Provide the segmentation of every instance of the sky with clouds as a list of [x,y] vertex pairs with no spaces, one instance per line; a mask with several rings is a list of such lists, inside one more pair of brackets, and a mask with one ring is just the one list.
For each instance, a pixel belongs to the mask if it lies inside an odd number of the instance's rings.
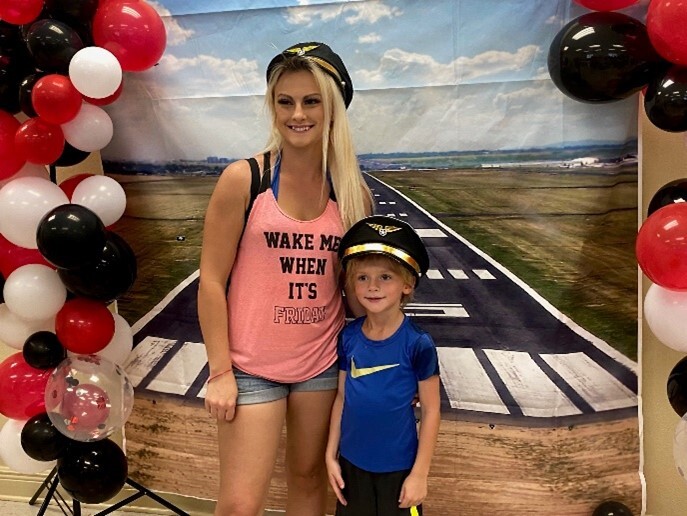
[[[168,39],[166,51],[158,65],[144,72],[125,72],[123,95],[107,108],[115,125],[115,137],[102,154],[105,159],[159,160],[204,159],[208,156],[240,158],[257,152],[266,142],[267,127],[264,107],[265,67],[275,54],[297,42],[324,41],[341,55],[353,80],[355,94],[349,112],[358,153],[421,152],[506,149],[568,144],[589,139],[621,142],[636,136],[637,96],[604,105],[586,104],[569,99],[554,86],[546,70],[549,44],[564,24],[587,11],[570,0],[309,0],[149,0],[165,21]],[[644,1],[623,12],[643,21],[646,9]]]

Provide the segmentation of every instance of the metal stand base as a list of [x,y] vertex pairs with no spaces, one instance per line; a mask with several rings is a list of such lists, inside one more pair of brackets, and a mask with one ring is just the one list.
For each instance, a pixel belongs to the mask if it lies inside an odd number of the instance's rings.
[[[55,499],[55,502],[65,516],[81,516],[81,504],[77,499],[72,499],[71,507],[68,503],[57,490],[59,483],[59,479],[56,474],[58,470],[54,467],[29,502],[30,505],[34,505],[43,491],[47,488],[46,496],[36,516],[43,516],[45,513],[51,500]],[[189,514],[140,484],[128,477],[125,483],[137,490],[137,492],[128,497],[97,513],[93,516],[103,516],[113,512],[144,496],[147,496],[179,516],[189,516]]]

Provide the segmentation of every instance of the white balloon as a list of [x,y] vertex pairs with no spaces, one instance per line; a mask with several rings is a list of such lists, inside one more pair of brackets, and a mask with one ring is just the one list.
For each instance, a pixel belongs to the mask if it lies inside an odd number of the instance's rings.
[[644,300],[644,317],[652,332],[661,343],[678,351],[687,352],[687,292],[666,289],[656,284],[652,284],[647,291]]
[[4,302],[0,306],[0,340],[9,346],[18,350],[22,350],[24,343],[30,335],[39,331],[46,331],[55,332],[55,318],[53,317],[43,320],[30,320],[22,318],[11,312]]
[[52,468],[56,465],[56,461],[38,461],[28,456],[21,445],[21,432],[26,422],[25,420],[8,419],[0,430],[0,457],[7,467],[19,473],[32,474],[38,473]]
[[67,291],[56,270],[42,264],[28,264],[17,268],[6,279],[3,291],[5,302],[10,311],[22,318],[32,320],[44,320],[55,316],[65,303],[67,295]]
[[97,353],[100,356],[105,358],[115,364],[123,366],[133,348],[133,336],[131,328],[127,321],[119,314],[113,313],[115,324],[115,331],[112,339],[105,348]]
[[38,177],[47,180],[49,179],[49,172],[46,166],[27,162],[19,171],[9,178],[0,181],[0,189],[5,185],[15,179],[22,177]]
[[113,134],[113,124],[111,119],[105,111],[97,106],[84,102],[79,112],[73,120],[61,125],[66,141],[77,149],[87,152],[93,152],[102,149],[111,141]]
[[39,177],[21,177],[6,184],[0,191],[0,231],[6,239],[18,246],[30,249],[37,249],[36,234],[39,223],[44,215],[56,207],[70,202],[67,195],[56,185],[50,181]]
[[110,177],[102,175],[94,175],[84,179],[75,188],[71,198],[72,203],[81,205],[90,209],[97,214],[105,226],[110,226],[119,220],[125,211],[126,205],[126,194],[122,187],[117,181]]
[[675,465],[680,476],[687,482],[687,415],[684,415],[677,424],[675,430],[673,444],[673,456]]
[[80,49],[71,59],[69,65],[69,77],[76,89],[85,96],[96,99],[105,98],[115,93],[122,81],[122,68],[116,57],[109,51],[102,47],[93,46]]

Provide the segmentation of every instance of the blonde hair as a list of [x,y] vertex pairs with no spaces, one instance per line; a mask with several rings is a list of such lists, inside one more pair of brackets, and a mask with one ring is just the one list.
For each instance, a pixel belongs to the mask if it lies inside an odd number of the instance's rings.
[[355,275],[359,266],[366,263],[383,261],[394,273],[399,275],[404,282],[412,288],[410,294],[402,294],[400,305],[403,307],[412,300],[414,293],[417,279],[414,273],[405,266],[395,259],[387,255],[379,253],[371,253],[353,257],[346,262],[345,273],[345,286],[352,291],[354,287]]
[[290,57],[277,64],[268,81],[265,102],[271,116],[271,130],[265,151],[277,153],[281,150],[282,139],[276,125],[275,89],[278,79],[285,73],[304,70],[312,73],[320,90],[324,107],[324,125],[322,151],[322,163],[323,187],[326,183],[328,170],[340,214],[344,227],[347,231],[354,223],[368,215],[368,207],[372,206],[372,195],[364,180],[354,151],[350,129],[343,97],[333,78],[321,70],[318,65],[306,58]]

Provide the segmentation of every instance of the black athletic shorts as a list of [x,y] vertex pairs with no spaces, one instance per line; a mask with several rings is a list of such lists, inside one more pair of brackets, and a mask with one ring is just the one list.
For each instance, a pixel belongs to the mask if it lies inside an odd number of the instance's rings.
[[403,482],[410,472],[409,470],[385,473],[371,473],[356,467],[340,455],[339,460],[345,487],[342,492],[348,504],[344,506],[337,500],[336,516],[422,516],[422,506],[401,509],[398,502]]

